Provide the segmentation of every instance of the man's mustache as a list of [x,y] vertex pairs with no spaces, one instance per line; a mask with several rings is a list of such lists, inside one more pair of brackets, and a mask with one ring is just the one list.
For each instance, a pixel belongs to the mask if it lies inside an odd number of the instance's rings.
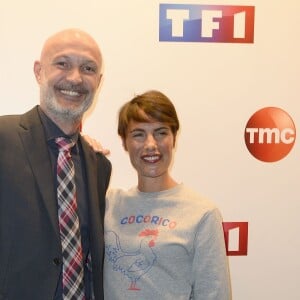
[[88,92],[88,90],[83,86],[85,85],[79,84],[67,83],[63,83],[55,86],[56,89],[63,90],[68,90],[76,92],[83,94],[89,93]]

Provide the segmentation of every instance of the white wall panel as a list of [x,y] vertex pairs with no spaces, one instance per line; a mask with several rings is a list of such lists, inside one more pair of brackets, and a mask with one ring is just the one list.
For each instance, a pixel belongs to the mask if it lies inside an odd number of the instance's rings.
[[84,121],[84,131],[98,139],[111,150],[110,158],[113,164],[112,186],[128,187],[136,183],[136,178],[116,132],[116,118],[119,107],[137,93],[150,89],[159,89],[170,97],[176,105],[182,126],[178,139],[173,174],[176,179],[184,182],[210,198],[220,207],[225,221],[249,221],[248,256],[229,256],[233,285],[233,300],[300,299],[299,285],[300,271],[300,217],[300,169],[299,164],[300,148],[298,140],[286,159],[273,163],[264,163],[253,158],[245,146],[244,137],[245,126],[251,115],[261,108],[269,106],[280,107],[290,114],[299,130],[300,110],[299,102],[300,86],[300,23],[299,18],[300,2],[296,0],[210,1],[169,1],[165,3],[223,5],[246,5],[255,6],[254,44],[159,42],[159,4],[165,1],[128,0],[100,1],[93,0],[75,1],[66,0],[24,1],[11,0],[0,2],[1,67],[0,74],[1,102],[0,114],[21,113],[38,103],[38,88],[33,75],[33,61],[39,57],[40,49],[45,38],[54,32],[67,27],[79,27],[91,33],[101,45],[105,59],[105,76],[97,103]]

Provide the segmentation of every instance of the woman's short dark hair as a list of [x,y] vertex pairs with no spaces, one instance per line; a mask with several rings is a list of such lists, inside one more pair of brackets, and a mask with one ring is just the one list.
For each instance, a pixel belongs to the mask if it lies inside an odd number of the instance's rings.
[[129,122],[132,120],[138,122],[151,122],[156,121],[164,123],[170,126],[172,132],[175,137],[179,128],[179,122],[175,107],[169,98],[161,92],[156,90],[151,90],[139,95],[135,96],[133,99],[126,103],[122,106],[119,112],[118,125],[118,133],[121,138],[125,139]]

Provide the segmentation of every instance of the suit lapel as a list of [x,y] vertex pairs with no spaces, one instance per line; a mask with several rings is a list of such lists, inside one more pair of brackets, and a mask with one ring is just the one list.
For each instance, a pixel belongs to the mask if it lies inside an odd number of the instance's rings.
[[51,222],[56,233],[59,235],[57,224],[58,224],[57,209],[53,175],[50,158],[43,127],[36,107],[21,117],[20,126],[21,126],[20,135],[24,148],[26,154],[40,192],[42,197],[41,197]]
[[100,219],[99,214],[100,210],[98,198],[97,175],[98,177],[97,170],[97,161],[96,154],[91,149],[89,145],[85,142],[83,138],[79,134],[79,139],[80,139],[83,151],[85,166],[87,177],[88,202],[89,208],[90,223],[93,228],[100,228],[97,226],[102,226],[99,222]]

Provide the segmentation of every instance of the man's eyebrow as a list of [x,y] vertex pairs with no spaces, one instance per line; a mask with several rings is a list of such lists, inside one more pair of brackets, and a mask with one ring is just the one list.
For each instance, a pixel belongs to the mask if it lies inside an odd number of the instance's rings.
[[53,60],[62,59],[70,59],[70,57],[66,55],[58,55],[56,56],[55,57],[54,55]]
[[[72,59],[72,55],[61,54],[63,55],[58,54],[58,55],[53,57],[53,60],[62,59],[70,60]],[[87,64],[93,64],[97,66],[97,62],[95,60],[87,58],[83,59],[82,58],[82,63]]]

